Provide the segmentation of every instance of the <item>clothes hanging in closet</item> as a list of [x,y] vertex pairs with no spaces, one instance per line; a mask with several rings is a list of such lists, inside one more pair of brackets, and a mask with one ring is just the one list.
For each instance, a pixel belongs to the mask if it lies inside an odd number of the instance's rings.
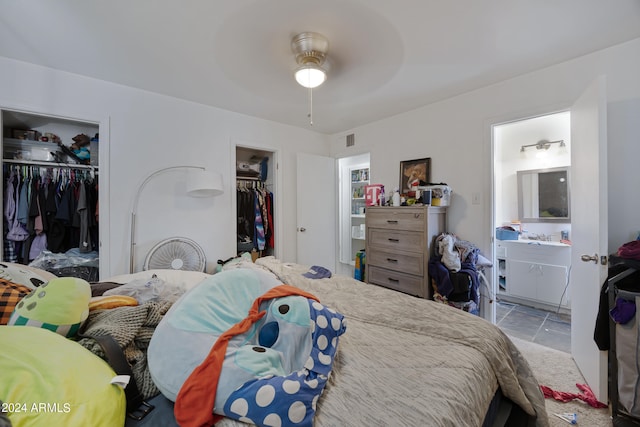
[[[252,250],[261,251],[273,249],[274,245],[273,230],[273,193],[263,188],[255,188],[249,187],[239,182],[237,189],[237,209],[238,221],[237,225],[238,247],[238,253]],[[262,186],[259,182],[258,187]],[[251,183],[252,186],[257,184]]]
[[[59,167],[51,167],[4,165],[5,190],[4,233],[4,261],[27,264],[34,259],[44,250],[56,253],[61,253],[73,248],[78,248],[80,252],[97,251],[98,233],[97,205],[98,197],[97,179],[92,171]],[[21,235],[19,230],[24,230],[25,234]]]

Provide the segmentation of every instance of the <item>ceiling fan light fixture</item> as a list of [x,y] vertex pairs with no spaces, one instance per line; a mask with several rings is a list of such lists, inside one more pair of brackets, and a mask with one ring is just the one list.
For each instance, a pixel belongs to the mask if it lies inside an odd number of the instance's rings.
[[291,46],[292,50],[295,55],[297,64],[299,65],[295,72],[295,80],[302,86],[306,88],[314,88],[319,86],[326,81],[327,75],[326,69],[323,67],[329,47],[329,43],[326,37],[318,33],[312,32],[304,32],[297,35],[292,39]]
[[306,88],[315,88],[319,86],[326,81],[326,71],[322,68],[314,64],[306,64],[298,68],[295,72],[295,78],[298,83],[302,86]]

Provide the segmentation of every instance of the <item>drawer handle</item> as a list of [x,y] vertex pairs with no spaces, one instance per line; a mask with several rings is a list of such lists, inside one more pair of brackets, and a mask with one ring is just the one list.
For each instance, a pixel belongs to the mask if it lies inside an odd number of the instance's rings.
[[387,223],[390,224],[396,224],[399,222],[396,220],[387,220]]
[[399,243],[399,239],[393,238],[388,238],[388,241],[397,243],[398,241]]
[[399,280],[397,279],[392,278],[388,278],[388,281],[391,282],[395,283],[399,283]]
[[387,258],[387,261],[391,263],[397,263],[398,261],[397,259]]

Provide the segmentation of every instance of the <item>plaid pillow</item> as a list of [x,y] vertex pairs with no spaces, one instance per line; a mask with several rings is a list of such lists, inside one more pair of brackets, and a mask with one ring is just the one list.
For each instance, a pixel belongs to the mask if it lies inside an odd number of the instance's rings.
[[31,292],[31,289],[23,285],[11,282],[5,279],[0,279],[0,325],[6,325],[15,307],[22,298]]

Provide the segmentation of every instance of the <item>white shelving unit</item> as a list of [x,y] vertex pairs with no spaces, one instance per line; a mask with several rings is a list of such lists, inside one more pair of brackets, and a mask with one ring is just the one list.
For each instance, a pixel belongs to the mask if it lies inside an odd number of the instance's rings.
[[496,250],[496,256],[498,263],[498,291],[501,293],[507,293],[507,259],[506,261],[507,250],[505,246],[498,243]]
[[364,187],[369,184],[369,167],[358,167],[350,169],[350,194],[351,198],[350,207],[351,252],[350,250],[351,258],[350,263],[354,265],[357,252],[365,248],[365,235],[366,237],[365,226],[366,211]]
[[364,229],[366,210],[364,195],[364,187],[371,182],[370,159],[369,153],[364,153],[338,159],[339,201],[338,211],[339,217],[339,250],[337,270],[341,274],[354,276],[354,270],[356,255],[360,250],[365,248],[366,233]]

